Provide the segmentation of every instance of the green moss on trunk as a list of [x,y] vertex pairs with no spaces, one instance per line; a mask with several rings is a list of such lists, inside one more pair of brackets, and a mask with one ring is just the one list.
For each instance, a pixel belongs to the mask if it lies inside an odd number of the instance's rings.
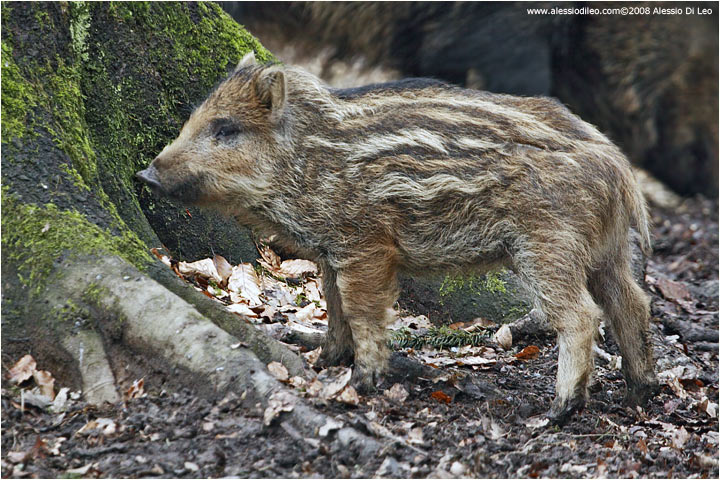
[[11,3],[2,4],[2,97],[3,189],[2,244],[23,283],[39,289],[57,257],[67,251],[83,254],[105,252],[119,255],[141,268],[150,260],[147,247],[161,244],[143,212],[148,212],[165,230],[196,243],[192,225],[202,232],[213,231],[200,214],[190,226],[185,218],[185,208],[151,197],[133,178],[177,133],[190,111],[245,53],[253,49],[258,57],[267,61],[272,55],[214,4],[133,2]]
[[3,189],[2,200],[3,207],[2,224],[2,244],[9,259],[18,265],[18,276],[24,284],[33,286],[37,290],[41,289],[47,276],[52,270],[54,262],[63,254],[80,255],[99,254],[104,253],[117,255],[141,267],[151,261],[146,245],[132,232],[128,231],[119,236],[88,221],[86,217],[77,211],[59,210],[53,203],[42,206],[22,203]]
[[244,252],[235,258],[248,260],[247,236],[238,226],[195,208],[189,215],[185,207],[154,196],[134,180],[134,173],[143,168],[175,137],[192,110],[244,55],[252,49],[261,60],[270,60],[272,55],[213,3],[175,3],[114,2],[109,4],[90,4],[90,18],[85,39],[76,49],[87,51],[89,60],[83,64],[83,91],[87,98],[87,120],[92,125],[91,134],[98,153],[98,168],[115,174],[101,177],[102,187],[114,201],[124,221],[144,239],[150,236],[143,212],[162,242],[179,258],[195,258],[207,255],[213,250],[231,258],[235,252]]
[[26,128],[28,113],[37,103],[34,93],[29,84],[25,82],[12,54],[12,48],[7,42],[2,41],[2,137],[3,141],[14,138],[21,139],[27,135],[28,129]]

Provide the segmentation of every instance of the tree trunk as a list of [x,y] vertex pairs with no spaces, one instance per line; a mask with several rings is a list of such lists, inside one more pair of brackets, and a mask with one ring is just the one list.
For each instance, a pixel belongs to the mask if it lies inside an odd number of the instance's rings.
[[[27,352],[61,367],[56,374],[62,381],[79,388],[85,379],[76,354],[83,346],[100,345],[110,350],[123,333],[108,334],[101,321],[107,317],[103,298],[89,281],[67,286],[66,262],[93,257],[80,266],[89,272],[116,262],[129,263],[170,290],[163,294],[179,302],[198,302],[196,315],[212,319],[253,349],[264,362],[280,357],[292,373],[303,374],[305,367],[299,357],[183,284],[149,254],[150,247],[167,246],[177,258],[194,258],[216,252],[238,261],[254,258],[253,245],[243,228],[207,212],[190,210],[153,196],[132,178],[177,133],[192,107],[244,54],[253,49],[260,59],[272,57],[258,42],[212,3],[80,3],[6,3],[2,11],[2,132],[3,214],[2,218],[3,352],[13,358]],[[154,299],[129,298],[145,309],[156,308]],[[168,319],[158,310],[147,322],[161,324]],[[152,352],[152,326],[145,339]]]

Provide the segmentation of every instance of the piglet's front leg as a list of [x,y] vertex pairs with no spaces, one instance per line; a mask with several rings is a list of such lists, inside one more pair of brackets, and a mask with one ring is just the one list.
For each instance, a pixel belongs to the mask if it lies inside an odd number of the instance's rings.
[[387,343],[386,327],[395,317],[393,307],[398,295],[398,289],[395,268],[390,255],[386,252],[377,252],[373,255],[359,260],[338,272],[337,283],[342,301],[342,308],[351,331],[354,347],[354,362],[352,383],[359,392],[366,393],[375,391],[387,369],[390,352]]

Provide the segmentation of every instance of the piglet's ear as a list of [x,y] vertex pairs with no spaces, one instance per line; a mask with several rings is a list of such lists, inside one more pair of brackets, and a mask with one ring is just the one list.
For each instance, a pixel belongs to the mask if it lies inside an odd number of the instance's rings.
[[270,109],[272,117],[277,118],[281,115],[285,107],[286,99],[286,81],[284,72],[280,70],[271,69],[262,73],[257,84],[257,91],[260,102]]
[[250,51],[249,53],[245,54],[236,67],[235,72],[245,67],[258,64],[256,59],[254,51]]

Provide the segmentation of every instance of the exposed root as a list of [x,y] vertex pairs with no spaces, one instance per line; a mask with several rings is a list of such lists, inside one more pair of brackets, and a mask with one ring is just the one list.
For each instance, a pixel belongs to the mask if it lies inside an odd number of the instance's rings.
[[526,315],[508,325],[511,331],[513,339],[533,337],[539,337],[554,336],[554,332],[545,318],[537,310],[533,309]]
[[[244,395],[261,404],[266,411],[267,425],[276,419],[286,424],[305,438],[328,437],[354,452],[359,458],[368,458],[383,447],[380,442],[348,426],[338,425],[336,420],[316,410],[269,374],[264,362],[245,344],[207,319],[192,305],[117,257],[91,258],[81,260],[66,260],[61,267],[61,274],[56,275],[48,295],[49,303],[54,306],[67,302],[69,292],[85,292],[81,299],[94,311],[99,333],[84,332],[69,341],[68,348],[75,353],[82,370],[88,372],[103,371],[101,375],[83,377],[84,393],[98,396],[100,391],[111,402],[113,397],[107,393],[112,376],[104,356],[100,334],[105,336],[104,341],[120,342],[129,349],[163,361],[189,372],[195,379],[201,379],[212,392],[218,395],[231,391]],[[279,360],[287,361],[294,353],[288,350]],[[276,342],[268,338],[258,345]],[[90,349],[94,352],[92,357],[87,356]]]
[[75,334],[66,336],[62,342],[66,350],[70,353],[77,363],[82,380],[82,390],[86,401],[92,404],[99,405],[105,402],[114,403],[119,402],[120,398],[115,387],[115,379],[106,355],[101,337],[95,330],[81,330]]

